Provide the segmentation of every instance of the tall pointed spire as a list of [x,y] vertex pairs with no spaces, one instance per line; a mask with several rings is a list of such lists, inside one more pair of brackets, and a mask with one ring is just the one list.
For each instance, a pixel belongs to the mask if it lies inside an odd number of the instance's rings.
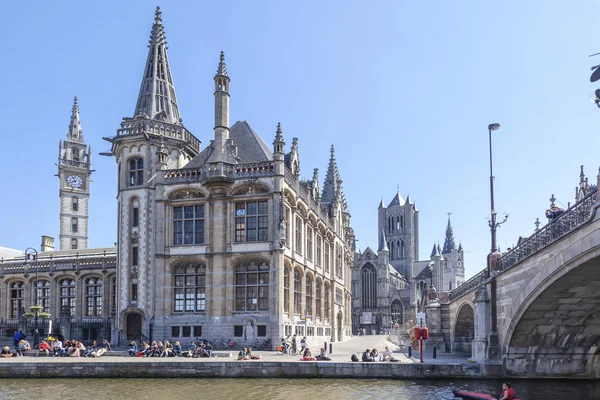
[[220,55],[220,59],[216,75],[219,76],[227,76],[227,71],[225,62],[225,58],[224,51],[221,51]]
[[378,251],[384,251],[389,252],[389,249],[388,249],[386,237],[384,232],[382,229],[381,233],[380,238]]
[[440,256],[438,249],[438,245],[437,247],[435,243],[434,242],[433,247],[430,257],[433,258],[437,256]]
[[169,123],[176,124],[181,122],[177,100],[176,96],[167,53],[167,45],[166,38],[162,21],[162,13],[159,6],[155,12],[155,18],[150,37],[148,54],[134,115],[136,117],[144,117],[152,119],[157,119]]
[[341,185],[341,180],[335,157],[335,149],[333,144],[330,150],[330,154],[331,153],[327,172],[322,193],[321,202],[325,204],[328,204],[334,201],[337,195],[341,195],[343,199],[343,193]]
[[443,249],[442,254],[447,254],[451,252],[452,250],[456,248],[456,247],[453,235],[453,230],[451,224],[450,217],[451,213],[448,213],[448,223],[446,231],[446,235]]
[[69,130],[67,136],[67,140],[72,141],[79,142],[83,143],[84,140],[81,125],[79,113],[78,98],[79,97],[75,96],[73,105],[72,110],[71,121],[69,126]]

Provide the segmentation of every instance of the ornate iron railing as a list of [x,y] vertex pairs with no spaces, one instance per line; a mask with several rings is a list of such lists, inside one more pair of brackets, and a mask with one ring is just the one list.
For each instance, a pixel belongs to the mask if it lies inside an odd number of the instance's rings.
[[217,177],[232,178],[240,178],[274,176],[274,162],[266,162],[239,164],[234,165],[220,162],[207,164],[197,168],[185,168],[173,170],[168,170],[164,172],[164,184],[201,182],[208,179]]
[[79,168],[87,168],[89,167],[89,163],[87,162],[72,160],[65,158],[60,158],[58,162],[62,165],[71,166]]
[[[598,191],[593,191],[574,205],[568,208],[565,212],[524,240],[520,244],[500,258],[493,274],[497,274],[511,267],[542,250],[548,246],[579,227],[589,220],[593,205],[598,201]],[[487,269],[484,269],[450,293],[450,300],[454,300],[470,292],[480,286],[487,279]]]
[[486,279],[487,275],[487,269],[484,269],[458,287],[450,293],[449,298],[450,300],[454,300],[466,294],[480,286]]
[[121,128],[117,130],[117,136],[140,134],[151,134],[169,137],[181,140],[186,142],[194,149],[198,152],[200,151],[200,141],[184,127],[181,125],[176,125],[149,119],[141,119],[137,120],[133,119],[128,119],[121,123]]
[[505,254],[500,258],[495,272],[503,271],[540,251],[585,223],[589,220],[591,211],[593,206],[598,200],[598,192],[594,191],[569,208],[562,214],[530,236],[509,252]]

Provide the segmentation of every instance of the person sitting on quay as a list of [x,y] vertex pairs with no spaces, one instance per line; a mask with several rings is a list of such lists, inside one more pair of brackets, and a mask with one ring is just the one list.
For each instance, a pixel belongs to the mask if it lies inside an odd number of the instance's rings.
[[238,356],[237,360],[247,360],[249,359],[247,353],[247,348],[243,348],[238,354]]
[[137,356],[138,351],[138,347],[136,341],[132,341],[129,345],[128,354],[129,356],[133,356],[133,357]]
[[51,346],[53,354],[53,357],[55,357],[58,355],[60,356],[61,351],[63,348],[62,343],[60,340],[57,340],[53,341]]
[[149,351],[150,351],[150,346],[147,342],[143,341],[142,341],[138,349],[138,353],[137,355],[138,357],[142,357],[147,356]]
[[207,353],[209,358],[212,357],[213,349],[213,347],[211,343],[207,341],[206,341],[205,345],[205,349]]
[[185,354],[188,358],[193,356],[197,348],[195,341],[192,341],[190,344],[189,349],[188,347],[188,352],[185,353]]
[[381,353],[381,357],[382,361],[393,362],[397,362],[400,361],[394,358],[392,353],[387,346],[386,346],[384,351]]
[[165,343],[164,350],[162,356],[165,357],[172,357],[174,356],[173,345],[169,342],[171,341],[166,341]]
[[30,346],[29,342],[24,339],[21,339],[19,342],[18,347],[16,353],[17,356],[24,356],[26,351],[31,350],[31,346]]
[[369,356],[373,362],[378,361],[379,355],[378,357],[377,349],[373,348],[375,349],[372,349],[369,355]]
[[181,345],[179,341],[176,341],[174,347],[173,352],[175,357],[183,355],[182,354],[182,349]]
[[374,360],[370,358],[371,351],[370,349],[366,349],[364,353],[363,351],[362,358],[362,362],[373,362]]
[[252,353],[252,348],[248,348],[247,352],[247,356],[252,360],[257,360],[261,359],[261,357],[260,355],[256,355]]
[[302,361],[314,361],[315,359],[312,355],[309,348],[307,347],[306,347],[303,352],[303,357],[299,360]]
[[9,346],[4,346],[1,352],[0,353],[0,357],[5,358],[9,358],[13,357],[14,354],[11,352]]
[[47,357],[48,355],[49,357],[49,352],[50,348],[49,344],[44,340],[42,340],[38,347],[38,352],[36,353],[36,357],[38,356],[40,352],[45,352]]
[[97,342],[94,340],[93,340],[84,352],[83,357],[89,357],[91,354],[97,350]]
[[331,361],[331,358],[328,357],[327,354],[326,350],[323,348],[320,349],[320,354],[316,356],[316,360],[319,361]]

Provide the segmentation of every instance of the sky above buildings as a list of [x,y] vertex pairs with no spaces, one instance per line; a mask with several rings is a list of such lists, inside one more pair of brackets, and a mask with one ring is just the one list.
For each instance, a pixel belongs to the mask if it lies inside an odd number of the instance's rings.
[[[322,185],[332,143],[334,148],[360,249],[377,248],[377,207],[381,199],[388,204],[398,189],[404,198],[410,193],[420,212],[420,259],[428,259],[434,242],[443,241],[449,211],[456,239],[463,242],[468,277],[484,268],[489,247],[489,162],[487,124],[497,122],[502,125],[493,138],[496,209],[511,212],[510,220],[499,229],[498,242],[503,250],[533,232],[535,219],[543,217],[553,192],[561,206],[573,201],[581,164],[593,183],[600,165],[597,148],[600,111],[588,98],[598,86],[589,82],[590,66],[600,64],[600,57],[587,57],[600,51],[598,34],[600,7],[596,1],[477,2],[341,1],[270,1],[160,1],[169,48],[169,57],[184,125],[207,146],[213,135],[213,79],[221,50],[225,51],[231,86],[231,121],[247,120],[270,146],[279,121],[289,150],[292,137],[298,137],[302,177],[312,177],[313,168],[319,168]],[[57,170],[58,142],[67,135],[73,96],[78,95],[85,141],[94,151],[90,209],[89,247],[111,246],[116,240],[116,160],[97,155],[111,147],[101,137],[115,135],[122,117],[132,116],[140,85],[156,1],[58,2],[12,2],[3,5],[5,39],[0,60],[3,168],[0,204],[0,246],[21,249],[39,246],[41,234],[55,236],[58,245],[59,207]]]

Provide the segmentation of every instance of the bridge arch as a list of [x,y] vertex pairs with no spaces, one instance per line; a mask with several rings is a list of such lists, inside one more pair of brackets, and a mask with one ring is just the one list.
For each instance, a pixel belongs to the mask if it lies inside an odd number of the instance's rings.
[[529,373],[560,375],[566,374],[587,377],[600,376],[600,362],[597,355],[600,348],[600,298],[597,294],[600,290],[600,230],[596,230],[575,240],[544,263],[516,296],[510,296],[513,300],[506,313],[506,317],[509,322],[500,332],[500,336],[504,343],[505,369],[508,374],[517,375]]
[[475,337],[475,314],[473,306],[466,302],[460,306],[460,308],[457,314],[453,327],[453,353],[460,353],[471,354],[472,346],[472,342]]

